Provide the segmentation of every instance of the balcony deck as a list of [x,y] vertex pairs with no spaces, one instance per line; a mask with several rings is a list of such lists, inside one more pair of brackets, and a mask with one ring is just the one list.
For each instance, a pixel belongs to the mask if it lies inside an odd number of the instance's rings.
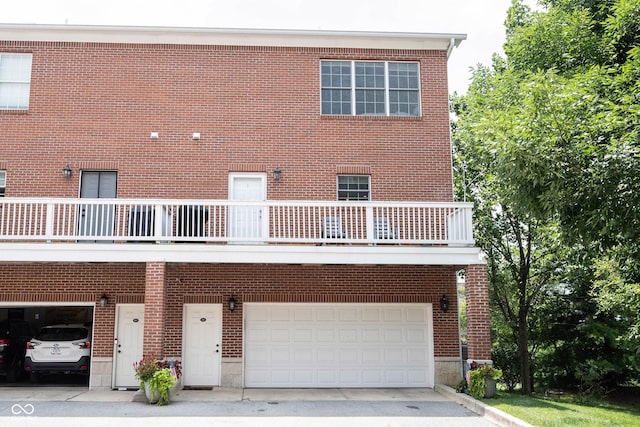
[[460,257],[477,259],[478,251],[474,246],[472,230],[472,205],[465,203],[296,201],[264,201],[128,199],[1,198],[0,203],[0,261],[103,261],[123,262],[163,260],[181,262],[379,263],[425,263],[424,256],[440,258],[439,263],[458,263]]

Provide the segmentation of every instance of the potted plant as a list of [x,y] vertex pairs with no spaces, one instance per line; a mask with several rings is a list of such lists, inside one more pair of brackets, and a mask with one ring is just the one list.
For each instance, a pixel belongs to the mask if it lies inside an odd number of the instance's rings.
[[169,392],[175,386],[180,375],[180,361],[159,361],[155,359],[148,358],[144,358],[138,362],[134,363],[135,377],[140,383],[140,389],[145,391],[145,395],[150,403],[155,403],[158,405],[165,405],[169,403]]
[[467,373],[467,379],[469,386],[469,393],[476,398],[487,398],[494,397],[496,393],[496,381],[502,377],[502,371],[490,365],[479,365],[472,361],[471,368]]

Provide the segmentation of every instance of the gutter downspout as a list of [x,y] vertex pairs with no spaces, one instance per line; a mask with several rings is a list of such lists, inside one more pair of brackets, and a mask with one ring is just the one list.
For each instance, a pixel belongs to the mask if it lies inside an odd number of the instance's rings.
[[[453,156],[453,145],[451,125],[449,122],[449,130],[450,156],[451,154],[450,161],[451,180],[452,196],[452,200],[456,201],[455,200],[455,188],[454,179]],[[462,41],[463,39],[458,40],[452,37],[449,42],[447,50],[447,62],[454,48],[458,46]],[[450,112],[450,107],[449,97],[447,97],[447,104]],[[448,63],[447,65],[447,71],[448,69]],[[450,113],[450,118],[452,114]],[[466,195],[465,200],[466,202]],[[451,117],[450,121],[451,122]]]
[[457,47],[458,44],[456,39],[455,38],[451,38],[447,50],[447,59],[449,58],[454,48]]

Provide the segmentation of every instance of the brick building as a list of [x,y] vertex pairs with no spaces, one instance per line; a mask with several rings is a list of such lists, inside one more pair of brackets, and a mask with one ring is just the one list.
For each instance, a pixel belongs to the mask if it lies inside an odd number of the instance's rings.
[[486,269],[473,242],[470,204],[453,202],[447,83],[447,57],[464,35],[433,34],[22,25],[0,25],[0,306],[0,308],[0,317],[20,317],[37,327],[55,323],[83,322],[93,326],[90,387],[136,387],[131,364],[143,356],[183,360],[185,386],[288,387],[431,387],[437,383],[456,384],[462,371],[455,272],[466,270],[469,358],[490,359]]

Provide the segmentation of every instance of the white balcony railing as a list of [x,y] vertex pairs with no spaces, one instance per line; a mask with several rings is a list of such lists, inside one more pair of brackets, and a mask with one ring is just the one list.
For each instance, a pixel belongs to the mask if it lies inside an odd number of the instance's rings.
[[248,202],[221,200],[88,199],[16,198],[0,198],[0,242],[14,241],[117,242],[185,242],[314,244],[331,243],[364,244],[380,243],[450,245],[473,245],[472,228],[472,205],[467,203],[361,202],[277,201]]

